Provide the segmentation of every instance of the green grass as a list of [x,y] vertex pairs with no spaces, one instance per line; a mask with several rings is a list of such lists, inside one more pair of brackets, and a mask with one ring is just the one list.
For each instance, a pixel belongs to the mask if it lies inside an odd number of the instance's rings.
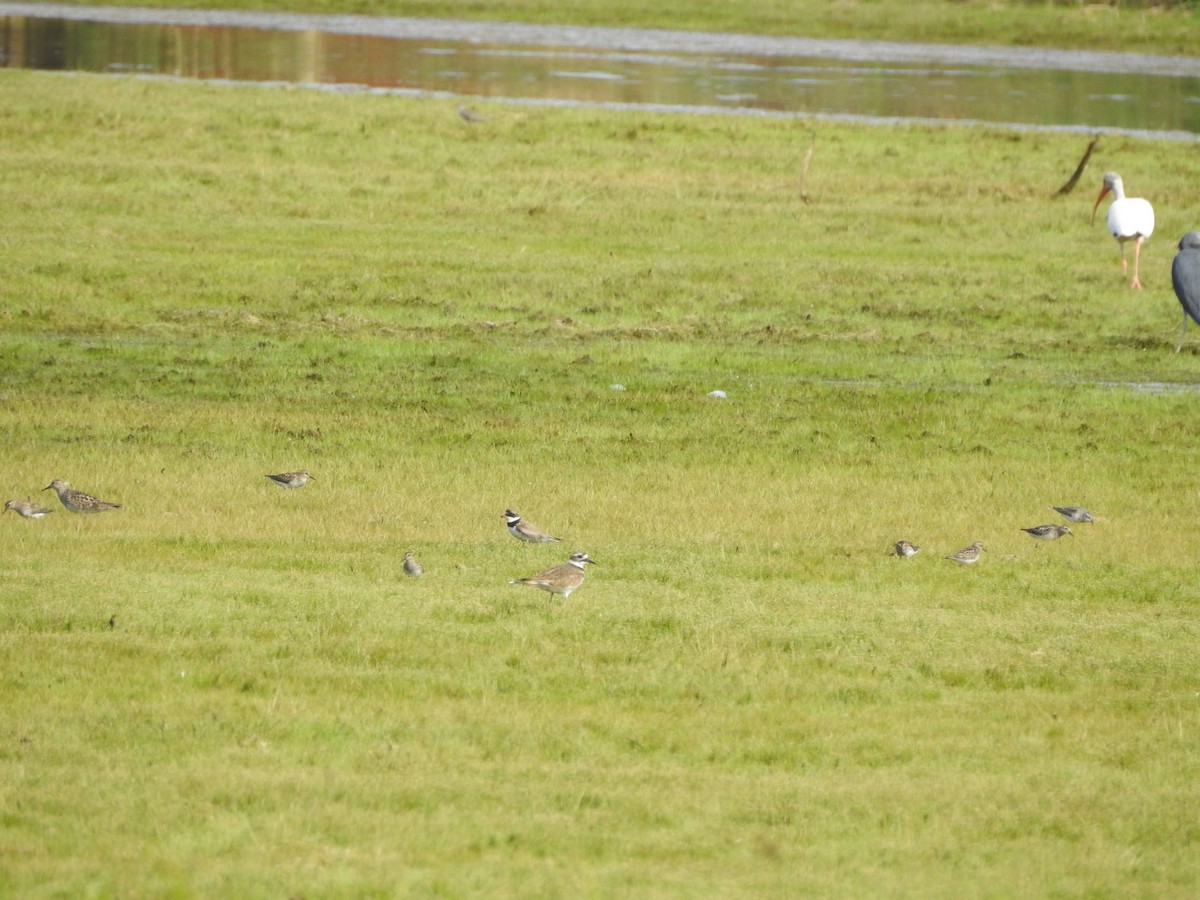
[[[443,101],[6,72],[0,78],[0,207],[6,211],[0,301],[1,499],[27,496],[58,477],[125,508],[101,516],[1,517],[0,894],[27,896],[868,896],[1191,897],[1197,892],[1198,700],[1196,417],[1200,333],[1174,354],[1179,312],[1168,281],[1174,240],[1200,222],[1200,157],[1178,144],[1105,137],[1077,194],[1051,199],[1083,151],[1083,137],[955,127],[889,127],[493,106],[487,126],[467,128]],[[1158,206],[1137,295],[1120,280],[1115,243],[1087,218],[1105,169]],[[600,563],[566,603],[506,582],[557,562],[579,547]],[[1018,529],[1055,520],[1049,504],[1088,504],[1099,521],[1047,546]],[[569,539],[563,547],[518,545],[502,529],[506,505]],[[317,479],[302,491],[281,492],[263,474],[306,466]],[[969,570],[939,559],[978,538],[990,551]],[[417,581],[399,574],[403,551],[415,549],[429,575]],[[910,562],[885,555],[900,536],[926,547]],[[813,145],[807,204],[799,198],[799,163]]]
[[701,0],[650,3],[621,0],[574,0],[569,4],[547,0],[259,0],[249,3],[225,0],[121,0],[113,5],[159,7],[246,9],[256,11],[456,18],[475,20],[737,32],[759,34],[920,42],[1057,47],[1195,56],[1200,28],[1196,0],[1094,3],[1002,0],[769,0],[718,4]]

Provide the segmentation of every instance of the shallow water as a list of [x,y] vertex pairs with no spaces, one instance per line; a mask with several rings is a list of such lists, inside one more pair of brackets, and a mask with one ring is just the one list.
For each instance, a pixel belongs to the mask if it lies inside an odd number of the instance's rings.
[[562,28],[357,17],[327,17],[55,6],[0,3],[0,67],[115,73],[495,98],[518,102],[616,105],[769,115],[810,115],[874,120],[951,120],[1078,130],[1114,130],[1193,140],[1200,134],[1200,61],[1189,58],[929,46],[604,29]]

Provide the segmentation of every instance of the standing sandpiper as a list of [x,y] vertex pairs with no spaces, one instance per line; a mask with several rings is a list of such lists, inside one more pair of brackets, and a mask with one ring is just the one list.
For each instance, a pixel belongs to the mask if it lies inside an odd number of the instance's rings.
[[278,474],[266,475],[266,477],[276,484],[287,489],[295,489],[300,488],[307,484],[313,478],[307,470],[293,472],[287,472]]
[[6,502],[4,509],[4,513],[10,509],[16,512],[22,517],[32,519],[41,519],[53,512],[53,510],[34,503],[30,500],[21,501],[11,500]]
[[945,558],[964,565],[970,565],[976,563],[980,558],[981,554],[985,549],[982,543],[977,541],[970,546],[961,550],[953,555],[947,556]]
[[404,555],[403,571],[407,575],[415,577],[423,575],[423,568],[414,555],[412,551],[407,551]]
[[537,575],[512,581],[508,583],[533,586],[554,594],[560,595],[565,599],[584,582],[584,564],[594,562],[585,552],[577,552],[572,554],[568,562],[551,568]]
[[62,504],[70,511],[82,513],[94,513],[122,508],[120,504],[102,501],[82,491],[71,489],[68,482],[56,479],[42,490],[55,490]]
[[526,542],[561,542],[561,538],[552,536],[537,526],[522,519],[518,513],[511,509],[507,509],[503,515],[507,523],[508,532],[516,538]]
[[1037,540],[1048,541],[1055,540],[1063,535],[1074,535],[1068,525],[1047,524],[1029,528],[1023,528],[1021,529]]
[[895,555],[905,558],[910,558],[920,552],[921,548],[913,543],[906,540],[899,540],[894,546]]
[[1093,515],[1086,508],[1075,506],[1051,507],[1071,522],[1082,523],[1094,523]]

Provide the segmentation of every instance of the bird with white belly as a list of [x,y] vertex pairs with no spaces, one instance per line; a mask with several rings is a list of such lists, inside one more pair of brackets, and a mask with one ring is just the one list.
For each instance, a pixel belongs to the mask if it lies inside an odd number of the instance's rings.
[[1094,206],[1092,218],[1093,226],[1100,202],[1111,192],[1114,198],[1108,210],[1107,219],[1108,230],[1118,242],[1121,250],[1121,263],[1123,276],[1127,274],[1127,261],[1125,255],[1125,244],[1131,240],[1134,244],[1134,273],[1130,286],[1139,290],[1142,286],[1139,276],[1140,251],[1143,243],[1152,235],[1155,223],[1154,210],[1146,199],[1126,197],[1122,179],[1117,173],[1109,172],[1104,177],[1102,190]]

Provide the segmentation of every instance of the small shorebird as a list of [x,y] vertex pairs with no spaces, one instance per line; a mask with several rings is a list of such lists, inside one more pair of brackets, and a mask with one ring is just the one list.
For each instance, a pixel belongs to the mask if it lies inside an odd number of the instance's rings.
[[1075,506],[1053,506],[1052,508],[1066,518],[1069,522],[1084,523],[1094,523],[1093,515],[1086,508]]
[[307,470],[300,471],[266,475],[266,477],[276,484],[287,489],[293,489],[300,488],[307,484],[313,478]]
[[82,491],[71,489],[68,482],[56,479],[42,490],[55,490],[62,504],[70,511],[82,513],[94,513],[121,508],[121,505],[100,500]]
[[414,555],[412,551],[407,551],[404,555],[404,559],[403,570],[407,575],[416,577],[423,575],[423,568]]
[[1074,536],[1069,526],[1065,525],[1051,524],[1046,524],[1028,528],[1021,529],[1036,539],[1044,541],[1054,540],[1065,534]]
[[488,121],[485,117],[464,106],[460,105],[457,108],[459,117],[465,122],[470,124],[482,123]]
[[551,568],[537,575],[512,581],[508,583],[533,586],[554,594],[560,595],[565,599],[584,582],[584,564],[596,562],[583,552],[577,552],[572,554],[568,562]]
[[518,512],[508,508],[503,515],[507,523],[508,532],[516,538],[526,542],[561,542],[561,538],[554,537],[537,526],[522,519]]
[[4,513],[10,509],[16,512],[22,517],[32,519],[41,519],[53,512],[53,510],[39,505],[29,500],[21,501],[11,500],[6,502],[4,509]]
[[980,558],[981,554],[985,549],[982,543],[977,541],[970,546],[961,550],[954,554],[944,558],[965,565],[970,565],[976,563]]
[[920,552],[920,547],[906,540],[899,540],[894,546],[895,555],[905,558],[909,558]]

